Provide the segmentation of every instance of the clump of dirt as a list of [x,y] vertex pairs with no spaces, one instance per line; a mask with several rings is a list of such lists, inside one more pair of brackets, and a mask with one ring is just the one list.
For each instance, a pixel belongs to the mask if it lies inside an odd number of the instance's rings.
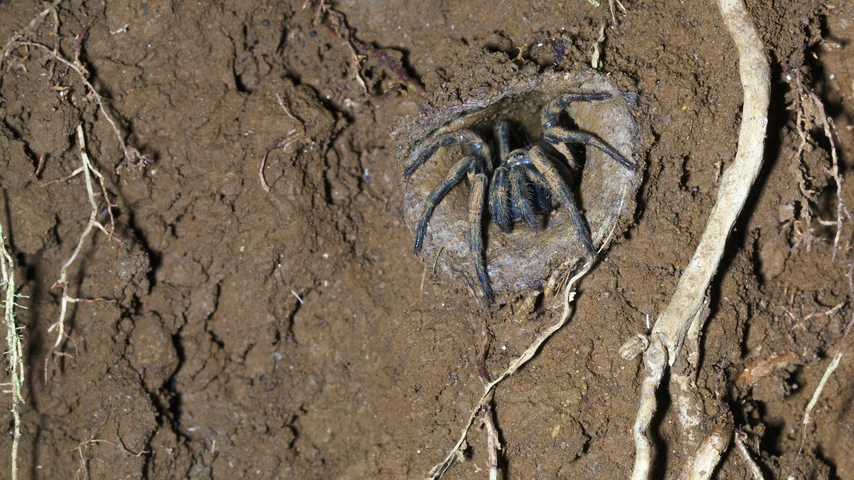
[[[242,2],[218,5],[151,0],[138,3],[58,1],[55,12],[41,2],[0,4],[3,39],[29,42],[4,51],[0,81],[0,186],[7,245],[16,258],[27,371],[18,478],[421,478],[446,455],[484,388],[479,368],[498,373],[558,314],[550,298],[523,312],[511,304],[487,310],[454,280],[434,280],[430,263],[413,256],[395,139],[389,136],[397,117],[423,115],[427,103],[448,105],[502,90],[505,81],[548,71],[576,72],[599,51],[598,72],[636,95],[652,141],[640,151],[646,168],[634,200],[639,208],[580,287],[572,322],[547,343],[537,357],[497,389],[493,403],[502,446],[500,466],[509,478],[626,478],[634,462],[632,431],[639,395],[639,360],[623,361],[616,352],[627,338],[647,330],[672,293],[715,201],[719,176],[735,155],[742,99],[736,55],[713,3],[625,2],[626,13],[583,2],[405,2]],[[710,410],[724,404],[756,462],[768,477],[787,477],[795,467],[804,410],[840,340],[852,308],[847,277],[852,224],[846,219],[835,260],[837,195],[854,206],[854,182],[833,180],[830,142],[811,115],[797,120],[804,86],[814,91],[837,126],[834,140],[843,179],[851,170],[854,119],[851,5],[748,3],[775,71],[764,168],[714,283],[697,381]],[[824,389],[794,472],[795,478],[849,478],[854,466],[850,379],[854,366],[850,341],[839,369]],[[77,246],[91,209],[74,132],[82,124],[92,165],[104,176],[106,196],[96,187],[97,221],[116,230],[90,234],[69,270],[68,337],[54,350],[62,293],[54,284]],[[488,461],[487,436],[477,429],[469,435],[465,461],[455,464],[445,478],[483,478]],[[665,447],[677,435],[670,410],[655,424],[660,477],[685,461]],[[749,476],[741,455],[731,450],[717,470],[720,478]],[[79,62],[105,102],[102,111],[78,73],[56,58]],[[126,161],[121,142],[148,155],[147,166]],[[0,472],[11,472],[9,441],[0,442]],[[104,115],[117,119],[118,136]]]

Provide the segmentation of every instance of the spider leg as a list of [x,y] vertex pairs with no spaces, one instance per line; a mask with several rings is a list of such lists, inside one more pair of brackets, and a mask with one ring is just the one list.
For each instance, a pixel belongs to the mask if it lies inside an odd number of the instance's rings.
[[500,161],[504,161],[510,152],[510,127],[508,122],[504,120],[500,120],[496,122],[493,131],[493,135],[498,144],[499,154]]
[[562,96],[552,101],[541,112],[541,122],[543,126],[543,136],[546,141],[557,146],[566,143],[589,145],[595,147],[610,156],[629,170],[633,172],[637,170],[636,164],[625,157],[618,151],[597,136],[590,133],[577,130],[568,130],[559,126],[558,116],[570,103],[582,101],[597,101],[612,98],[610,93],[580,93]]
[[404,179],[408,178],[429,158],[440,148],[452,146],[458,144],[470,145],[472,151],[481,167],[487,174],[491,174],[492,169],[491,160],[491,152],[489,146],[474,132],[470,130],[462,130],[458,131],[446,133],[438,136],[427,142],[420,144],[415,148],[410,157],[411,160],[409,166],[405,170],[403,175]]
[[548,189],[542,187],[538,185],[535,185],[535,198],[537,207],[541,213],[542,212],[547,213],[553,209],[552,200],[551,194]]
[[474,157],[467,156],[452,166],[445,180],[434,189],[426,203],[416,229],[415,241],[413,250],[417,254],[421,251],[428,223],[436,206],[439,204],[449,191],[461,181],[475,161]]
[[585,248],[591,257],[595,256],[595,249],[588,229],[578,209],[572,193],[554,166],[539,146],[533,146],[529,152],[529,156],[535,169],[528,170],[532,181],[549,189],[562,207],[566,209],[576,227],[578,234],[581,238]]
[[636,164],[625,157],[613,147],[606,143],[597,136],[590,133],[577,130],[567,130],[561,127],[554,126],[543,131],[543,138],[550,143],[557,145],[567,143],[590,145],[602,151],[624,166],[624,167],[633,172],[637,170]]
[[508,204],[509,200],[509,194],[507,180],[508,169],[502,166],[495,169],[489,191],[489,210],[492,218],[502,231],[506,233],[510,231],[510,226],[512,222],[512,213]]
[[487,176],[476,168],[471,183],[472,183],[470,197],[468,222],[469,226],[469,242],[470,250],[478,279],[481,285],[483,293],[486,298],[488,303],[492,304],[494,300],[494,295],[490,283],[485,264],[482,226],[483,220],[483,213],[488,180]]
[[533,208],[531,200],[530,191],[528,188],[526,175],[522,165],[518,165],[510,169],[511,193],[511,201],[514,206],[531,228],[535,230],[539,227]]
[[550,183],[543,173],[540,172],[537,168],[532,166],[533,167],[527,170],[528,177],[535,185],[541,189],[551,192],[552,188]]
[[569,104],[577,102],[585,102],[606,100],[611,98],[611,93],[599,92],[597,93],[581,93],[564,95],[550,102],[543,110],[541,115],[543,127],[547,128],[556,124],[556,118]]
[[525,165],[525,171],[527,176],[532,185],[534,194],[533,199],[535,206],[539,212],[544,212],[546,213],[552,210],[552,195],[547,183],[540,183],[534,178],[537,176],[545,182],[544,176],[531,165]]

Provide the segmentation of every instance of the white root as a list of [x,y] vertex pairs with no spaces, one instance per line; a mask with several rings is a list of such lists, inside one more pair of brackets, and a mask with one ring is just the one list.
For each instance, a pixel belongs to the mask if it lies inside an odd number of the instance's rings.
[[741,0],[718,0],[719,9],[739,53],[739,71],[744,93],[742,122],[735,159],[723,174],[716,202],[710,213],[708,222],[694,255],[679,281],[670,303],[661,314],[650,335],[650,345],[644,354],[645,374],[634,432],[636,454],[632,479],[638,480],[650,478],[652,447],[647,431],[656,409],[655,393],[666,368],[676,362],[689,328],[700,311],[708,287],[721,259],[728,235],[741,211],[761,167],[770,95],[769,63],[760,38]]
[[62,289],[62,294],[59,319],[47,329],[49,334],[56,328],[57,333],[55,342],[45,361],[45,382],[47,382],[49,365],[51,357],[55,355],[64,356],[71,356],[61,352],[62,343],[68,336],[66,329],[66,317],[69,303],[78,303],[79,299],[69,296],[68,291],[67,270],[73,264],[83,247],[86,239],[96,227],[112,239],[114,226],[109,230],[97,220],[99,209],[95,197],[92,178],[93,174],[100,181],[103,194],[109,210],[110,206],[104,185],[104,178],[98,170],[94,168],[86,151],[86,144],[82,125],[78,125],[76,130],[79,154],[83,165],[73,172],[72,177],[82,172],[85,181],[90,207],[90,212],[88,222],[72,254],[62,266],[59,280],[54,284]]
[[744,442],[745,434],[739,430],[735,432],[735,443],[738,451],[742,457],[748,470],[754,480],[764,480],[764,477],[760,469],[751,456]]
[[700,446],[697,455],[692,463],[690,472],[687,478],[690,480],[706,480],[711,478],[714,471],[721,458],[728,448],[730,439],[732,435],[732,423],[727,421],[727,424],[711,433]]
[[13,417],[11,432],[12,439],[11,452],[11,472],[12,480],[16,480],[18,472],[18,451],[21,435],[21,406],[26,403],[22,392],[26,379],[24,367],[24,356],[22,343],[23,335],[20,331],[25,327],[18,327],[16,321],[16,309],[25,308],[15,302],[17,284],[15,278],[15,264],[12,256],[6,248],[6,242],[2,225],[0,225],[0,289],[4,290],[3,298],[0,302],[4,308],[3,321],[6,328],[7,349],[5,353],[7,364],[6,370],[10,373],[10,381],[2,385],[9,387],[8,393],[12,395],[10,411]]
[[716,202],[709,216],[708,222],[694,255],[679,281],[670,303],[658,319],[652,333],[654,339],[662,341],[668,350],[671,366],[676,359],[691,321],[700,308],[707,288],[720,262],[728,236],[744,204],[761,167],[767,123],[767,114],[770,96],[770,81],[769,64],[760,38],[747,13],[741,0],[718,0],[723,19],[729,30],[739,53],[740,74],[744,93],[743,117],[735,159],[722,176]]
[[576,292],[575,285],[581,278],[587,274],[593,265],[593,261],[588,261],[568,282],[565,288],[563,303],[563,313],[557,322],[539,334],[527,349],[521,355],[511,362],[507,369],[500,374],[496,379],[484,387],[484,391],[463,429],[460,437],[443,461],[433,467],[429,473],[429,480],[438,480],[455,460],[462,457],[462,452],[466,444],[466,438],[477,414],[486,403],[499,383],[514,373],[536,355],[543,343],[564,326],[568,321],[572,311],[570,305],[574,300]]
[[646,375],[642,383],[640,404],[633,430],[633,434],[636,450],[634,465],[631,480],[646,480],[649,476],[652,464],[652,444],[647,433],[656,409],[655,393],[661,381],[667,362],[667,352],[662,342],[656,342],[649,345],[648,349],[644,352],[643,359],[646,370]]
[[[801,438],[798,449],[792,469],[792,473],[789,478],[793,478],[794,473],[797,468],[797,464],[804,447],[807,435],[807,430],[812,420],[812,412],[819,399],[828,380],[838,367],[843,355],[843,347],[854,326],[854,315],[853,313],[851,319],[846,327],[841,340],[832,361],[828,366],[805,409],[804,414]],[[854,299],[854,261],[853,259],[847,274],[850,294]]]

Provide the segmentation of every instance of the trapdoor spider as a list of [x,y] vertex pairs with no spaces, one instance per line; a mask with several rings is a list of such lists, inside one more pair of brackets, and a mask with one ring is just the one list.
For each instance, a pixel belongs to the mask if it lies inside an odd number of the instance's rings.
[[543,142],[511,151],[510,125],[503,118],[496,121],[492,132],[498,148],[498,166],[494,168],[492,150],[479,134],[467,128],[444,132],[418,145],[412,153],[403,178],[408,179],[430,158],[440,149],[458,145],[469,154],[453,164],[446,178],[431,193],[419,218],[415,233],[414,252],[421,251],[429,222],[434,210],[451,189],[467,177],[471,185],[469,200],[467,244],[483,294],[490,304],[495,300],[484,258],[483,218],[486,201],[491,218],[505,234],[511,231],[514,224],[523,220],[533,229],[541,228],[536,214],[548,214],[558,204],[570,216],[576,235],[580,238],[587,256],[592,257],[596,254],[589,229],[577,206],[571,190],[565,179],[569,173],[563,163],[551,156],[546,150],[555,150],[565,157],[568,164],[574,164],[566,144],[579,144],[597,148],[618,162],[631,173],[637,170],[636,164],[594,134],[562,127],[558,117],[572,102],[594,102],[612,99],[611,93],[584,93],[564,94],[546,104],[540,112]]

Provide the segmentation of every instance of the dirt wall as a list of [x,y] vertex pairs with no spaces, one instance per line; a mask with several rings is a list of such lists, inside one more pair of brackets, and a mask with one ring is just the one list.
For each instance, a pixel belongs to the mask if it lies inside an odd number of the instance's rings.
[[[412,252],[413,239],[404,217],[402,175],[392,126],[438,103],[474,98],[525,69],[566,72],[588,67],[598,49],[598,72],[620,78],[636,95],[649,140],[637,159],[642,166],[636,209],[580,286],[572,321],[547,343],[536,358],[497,389],[493,406],[502,444],[500,466],[509,478],[626,478],[634,458],[632,431],[639,395],[640,362],[621,360],[617,350],[632,334],[645,332],[666,304],[693,251],[717,192],[721,172],[734,159],[742,99],[735,49],[713,2],[624,2],[625,12],[579,0],[556,2],[427,1],[342,2],[109,2],[67,0],[51,11],[41,2],[0,3],[0,34],[15,47],[5,50],[0,77],[0,186],[4,205],[0,216],[17,268],[26,365],[19,478],[422,478],[451,448],[483,388],[477,360],[487,339],[486,370],[494,376],[561,312],[552,296],[525,310],[518,301],[488,308],[463,281],[439,277]],[[838,186],[831,176],[831,147],[803,93],[813,90],[838,128],[834,141],[844,178],[854,157],[852,6],[794,2],[747,2],[772,63],[772,96],[764,167],[713,284],[697,382],[711,413],[726,409],[767,478],[786,478],[795,464],[804,409],[837,346],[853,308],[847,279],[852,228],[845,219],[835,260],[837,194],[854,206],[854,181]],[[826,386],[794,475],[798,478],[852,478],[852,347],[847,344],[841,366]],[[76,126],[82,126],[93,168],[102,174],[110,208],[94,176],[95,219],[112,234],[94,229],[67,271],[68,310],[65,339],[54,349],[63,291],[55,285],[90,218],[91,208],[77,144]],[[454,465],[445,478],[485,478],[487,461],[486,434],[477,427],[469,436],[466,461]],[[678,435],[671,408],[655,422],[655,441],[662,448]],[[717,478],[746,478],[749,471],[733,449],[719,467]],[[655,457],[658,479],[686,460],[664,448]],[[10,472],[11,436],[0,438],[0,472]],[[736,380],[759,364],[771,366],[747,384]],[[11,396],[3,394],[1,419],[11,426]],[[488,72],[476,59],[490,57]]]

